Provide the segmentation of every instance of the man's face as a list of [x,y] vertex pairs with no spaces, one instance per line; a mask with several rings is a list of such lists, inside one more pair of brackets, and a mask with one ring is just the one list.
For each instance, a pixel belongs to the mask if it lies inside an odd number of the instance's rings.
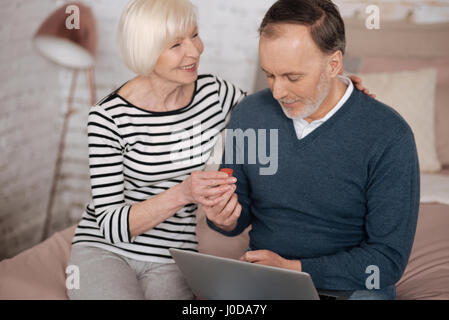
[[327,70],[327,57],[320,50],[314,42],[307,27],[301,25],[289,24],[276,25],[277,30],[275,35],[269,37],[262,35],[259,44],[259,50],[262,70],[266,73],[269,86],[275,99],[278,100],[286,116],[292,119],[299,119],[306,118],[314,113],[319,107],[328,95],[330,90],[330,82]]

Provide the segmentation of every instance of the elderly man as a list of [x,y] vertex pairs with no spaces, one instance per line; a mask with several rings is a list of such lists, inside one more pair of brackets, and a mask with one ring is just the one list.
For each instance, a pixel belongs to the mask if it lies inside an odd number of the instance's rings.
[[408,261],[415,233],[419,203],[419,167],[413,133],[402,117],[391,108],[354,89],[351,81],[339,74],[345,49],[345,27],[337,8],[330,0],[279,0],[268,11],[260,27],[260,57],[262,70],[266,73],[270,90],[266,89],[244,99],[233,112],[228,131],[225,153],[240,151],[233,129],[250,130],[278,130],[278,140],[267,144],[277,143],[278,167],[273,175],[264,175],[260,173],[264,163],[258,160],[255,164],[234,160],[221,166],[232,168],[237,179],[235,194],[232,189],[220,204],[213,207],[204,207],[210,227],[225,235],[236,236],[251,224],[250,248],[240,260],[308,272],[319,290],[352,299],[395,299],[394,285],[401,277]]

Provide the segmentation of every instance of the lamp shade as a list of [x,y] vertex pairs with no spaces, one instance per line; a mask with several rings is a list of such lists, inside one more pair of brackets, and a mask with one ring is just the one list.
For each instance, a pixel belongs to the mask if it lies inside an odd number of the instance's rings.
[[[94,65],[97,46],[97,30],[94,16],[90,8],[80,3],[74,3],[67,4],[51,13],[41,25],[33,37],[35,47],[42,55],[54,62],[65,67],[76,69],[86,69],[90,68]],[[72,12],[79,17],[79,28],[71,27],[68,23],[71,19],[71,12],[69,6],[75,6],[77,10]]]

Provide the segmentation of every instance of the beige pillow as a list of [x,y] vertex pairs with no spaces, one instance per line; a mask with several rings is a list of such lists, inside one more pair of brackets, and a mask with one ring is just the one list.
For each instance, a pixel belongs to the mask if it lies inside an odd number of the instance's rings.
[[412,71],[408,71],[385,73],[371,73],[357,74],[362,80],[363,86],[369,89],[372,93],[376,94],[376,99],[388,105],[398,111],[411,127],[415,137],[420,165],[421,172],[437,172],[441,170],[441,164],[437,156],[435,138],[435,96],[437,77],[437,70],[433,68]]
[[0,300],[64,300],[68,299],[66,292],[66,275],[65,271],[70,257],[71,247],[71,242],[77,225],[75,225],[56,233],[42,243],[30,248],[11,258],[0,261]]
[[[449,57],[433,58],[394,57],[374,56],[372,57],[365,57],[361,59],[360,68],[353,72],[368,73],[409,71],[427,68],[435,68],[438,72],[435,99],[435,138],[437,155],[441,165],[449,168],[449,127],[447,124],[449,121]],[[354,57],[352,60],[356,60]]]

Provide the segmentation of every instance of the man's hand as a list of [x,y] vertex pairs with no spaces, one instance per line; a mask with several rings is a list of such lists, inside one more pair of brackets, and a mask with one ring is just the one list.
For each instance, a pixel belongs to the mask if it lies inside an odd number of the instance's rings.
[[268,250],[257,250],[253,251],[249,251],[244,254],[239,260],[253,263],[271,266],[298,271],[302,270],[301,262],[298,260],[291,260],[285,259],[273,252]]
[[[236,227],[238,218],[239,218],[242,208],[238,202],[238,198],[234,191],[236,190],[236,186],[232,184],[232,188],[219,198],[222,199],[216,205],[210,206],[203,205],[202,207],[208,219],[221,229],[227,231],[231,231]],[[215,198],[212,199],[215,201]]]

